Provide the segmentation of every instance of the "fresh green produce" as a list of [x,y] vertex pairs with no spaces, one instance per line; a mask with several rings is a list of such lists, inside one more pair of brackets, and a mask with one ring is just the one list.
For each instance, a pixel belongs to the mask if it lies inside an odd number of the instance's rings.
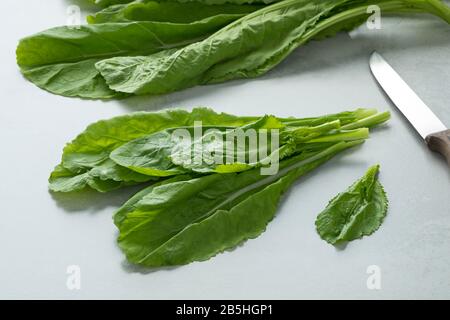
[[351,142],[339,142],[321,151],[297,155],[281,162],[281,171],[276,176],[262,176],[257,168],[241,173],[215,174],[194,178],[184,178],[178,177],[173,181],[167,181],[161,185],[148,187],[117,212],[115,220],[120,232],[118,242],[130,262],[149,267],[156,267],[186,264],[195,261],[203,261],[248,239],[255,238],[265,230],[267,225],[274,217],[281,197],[294,181],[345,149],[361,143],[361,140]]
[[[204,4],[214,5],[231,3],[232,4],[237,4],[242,5],[240,4],[260,3],[264,3],[266,4],[276,2],[282,0],[175,0],[176,2],[183,3],[196,2]],[[118,4],[125,4],[135,2],[147,2],[150,0],[93,0],[88,0],[92,3],[105,7]],[[161,2],[172,1],[170,0],[162,0]]]
[[130,95],[163,94],[198,85],[217,83],[240,78],[253,78],[264,74],[275,67],[293,51],[311,40],[323,39],[340,31],[349,30],[365,22],[369,15],[367,8],[371,5],[378,5],[383,14],[408,13],[427,13],[438,16],[450,24],[450,8],[439,0],[287,0],[266,4],[272,1],[218,0],[165,2],[112,0],[98,1],[92,0],[106,8],[89,17],[88,21],[95,24],[75,29],[67,27],[54,28],[24,39],[19,44],[17,51],[17,61],[25,77],[41,88],[60,95],[99,99],[120,98]]
[[[122,56],[133,56],[153,53],[171,48],[180,47],[205,38],[236,19],[255,9],[251,6],[246,6],[239,8],[230,5],[220,6],[215,10],[199,9],[193,14],[186,10],[193,4],[180,4],[176,3],[167,8],[163,5],[159,6],[148,15],[149,20],[139,21],[127,21],[86,25],[79,28],[63,27],[54,28],[23,39],[19,43],[17,50],[17,61],[24,76],[38,86],[53,93],[68,96],[102,99],[126,97],[127,94],[112,90],[107,85],[104,79],[96,68],[96,63],[107,58]],[[180,19],[170,20],[170,12],[186,12],[183,23]],[[166,19],[152,20],[161,11],[169,14]],[[94,16],[91,21],[96,22]]]
[[[223,173],[238,172],[266,165],[275,157],[280,160],[301,152],[309,151],[317,147],[322,148],[324,144],[339,141],[349,141],[366,139],[368,135],[368,128],[359,128],[352,123],[353,130],[342,130],[340,119],[326,122],[317,126],[292,126],[272,116],[265,116],[253,122],[237,128],[221,127],[210,130],[197,140],[185,145],[182,140],[175,140],[171,137],[177,128],[167,129],[126,143],[112,152],[110,158],[119,165],[140,173],[155,176],[170,176],[185,173],[191,171],[199,173]],[[254,140],[267,130],[278,129],[280,133],[274,137],[269,136],[264,150],[256,143],[251,144],[250,139],[246,139],[244,149],[239,151],[236,144],[227,147],[226,136],[232,135],[236,136],[241,132],[247,132],[252,129],[254,130]],[[386,113],[368,117],[373,125],[383,122],[390,116]],[[201,160],[196,163],[190,160],[196,149],[202,155]],[[215,151],[220,151],[220,160],[217,164]],[[195,126],[185,128],[191,133],[195,131]],[[227,149],[232,149],[232,160],[227,154]],[[264,152],[264,158],[257,159],[260,153]],[[276,145],[272,144],[272,139],[278,139]]]
[[[161,173],[157,174],[155,170],[152,175],[148,175],[149,171],[145,169],[149,165],[141,165],[144,169],[136,167],[127,162],[130,158],[125,150],[129,148],[129,155],[135,156],[139,151],[135,146],[154,137],[163,135],[168,129],[192,127],[197,120],[201,120],[203,126],[229,127],[239,127],[250,124],[256,121],[258,117],[239,117],[222,113],[217,113],[207,108],[196,108],[191,112],[180,110],[172,110],[153,113],[136,113],[97,122],[91,125],[75,139],[65,147],[61,162],[52,173],[49,180],[51,190],[57,192],[68,192],[80,190],[86,187],[90,187],[103,193],[123,186],[136,184],[171,175]],[[325,135],[321,138],[326,138],[327,132],[322,132],[324,128],[332,129],[337,127],[337,121],[343,130],[352,130],[372,126],[387,120],[389,113],[378,113],[374,110],[359,109],[352,112],[344,112],[337,114],[313,118],[297,119],[293,118],[283,119],[276,118],[285,125],[287,131],[293,130],[310,138],[320,139],[317,133]],[[154,169],[167,170],[174,166],[170,159],[158,157],[162,154],[170,154],[170,150],[161,149],[159,156],[149,157],[150,152],[141,156],[154,164]],[[368,133],[358,130],[340,137],[335,133],[331,135],[343,141],[353,139],[352,134],[361,139]],[[203,170],[191,168],[187,171],[214,171],[214,167],[210,170]],[[310,143],[297,148],[312,148],[314,144]],[[239,168],[242,170],[251,168],[252,164]],[[325,141],[319,141],[316,145],[322,146]],[[143,145],[144,152],[149,147]]]
[[180,23],[184,24],[202,20],[213,17],[221,16],[234,17],[236,19],[240,18],[249,13],[262,8],[264,5],[239,5],[229,4],[208,6],[198,2],[188,2],[184,3],[174,2],[161,2],[150,1],[146,2],[132,2],[127,4],[110,6],[88,17],[88,23],[95,23],[127,22],[136,21],[146,21],[161,22]]
[[112,5],[123,4],[129,3],[135,1],[133,0],[89,0],[89,2],[105,7]]
[[351,241],[374,233],[380,226],[386,215],[388,206],[388,202],[385,191],[377,178],[379,170],[379,164],[368,169],[367,173],[344,192],[339,194],[329,202],[328,206],[318,216],[316,222],[317,231],[322,239],[332,244],[336,244]]
[[[273,116],[253,117],[240,117],[223,113],[217,113],[207,108],[196,108],[191,111],[173,110],[154,113],[141,112],[94,123],[64,148],[62,160],[50,177],[50,189],[54,191],[67,192],[89,187],[105,192],[119,187],[150,181],[154,182],[127,201],[115,214],[114,221],[120,232],[118,242],[130,262],[149,267],[176,265],[205,260],[248,239],[258,237],[274,217],[282,195],[297,179],[344,150],[360,144],[368,137],[369,128],[387,121],[391,115],[387,112],[380,113],[372,109],[360,109],[317,117],[303,118],[278,118]],[[250,138],[242,144],[233,145],[232,151],[238,151],[231,161],[219,165],[202,161],[195,165],[189,165],[179,160],[178,151],[189,157],[195,157],[198,151],[208,147],[212,141],[239,141],[238,132],[246,134],[254,131],[261,141],[262,133],[277,132],[263,144],[250,144]],[[182,144],[174,134],[177,129],[195,137]],[[276,170],[268,175],[262,172],[274,163],[265,161],[268,157],[277,161]],[[220,139],[231,135],[232,139],[208,140],[208,132],[216,133]],[[250,155],[254,148],[262,158],[252,162]]]
[[179,110],[173,110],[151,113],[135,113],[97,122],[91,125],[75,139],[65,146],[61,162],[52,173],[49,180],[51,190],[57,192],[68,192],[80,190],[88,186],[101,192],[109,191],[126,185],[130,185],[152,180],[151,176],[143,175],[116,164],[110,158],[110,153],[127,142],[166,129],[176,127],[192,126],[196,120],[202,120],[204,125],[214,125],[237,126],[254,121],[254,118],[232,116],[224,113],[217,113],[207,108],[197,108],[190,112]]
[[[250,78],[262,75],[277,65],[294,49],[324,33],[335,32],[345,29],[367,17],[367,4],[378,3],[383,13],[410,10],[436,11],[431,1],[404,0],[382,1],[369,1],[327,0],[312,2],[308,0],[285,0],[264,8],[246,16],[223,28],[203,41],[193,43],[180,49],[169,49],[150,56],[120,57],[103,60],[97,63],[96,67],[110,88],[115,91],[133,94],[163,94],[201,84],[216,83],[238,78]],[[447,19],[450,23],[450,9],[445,6]]]

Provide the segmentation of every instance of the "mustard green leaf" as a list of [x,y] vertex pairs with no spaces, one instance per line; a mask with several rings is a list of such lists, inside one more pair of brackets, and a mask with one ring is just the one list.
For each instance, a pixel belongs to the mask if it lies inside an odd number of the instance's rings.
[[214,17],[220,16],[224,18],[228,16],[232,19],[237,19],[249,13],[257,10],[263,7],[262,5],[238,5],[232,4],[212,5],[208,5],[198,2],[187,2],[183,3],[175,2],[166,2],[147,1],[143,2],[132,2],[127,4],[110,6],[88,17],[88,23],[95,23],[125,22],[134,21],[151,21],[156,22],[185,23],[190,23]]
[[72,172],[65,168],[61,165],[57,165],[53,171],[49,180],[50,182],[49,189],[55,192],[65,192],[78,191],[84,189],[88,183],[90,177],[88,172],[84,172],[76,175]]
[[[282,0],[161,0],[161,2],[176,1],[174,2],[183,3],[198,2],[198,3],[211,5],[230,4],[236,4],[240,5],[249,4],[268,4]],[[105,7],[118,4],[125,4],[135,2],[148,2],[148,0],[88,0],[89,2]]]
[[120,231],[118,242],[130,262],[149,267],[156,267],[186,264],[195,261],[203,261],[250,238],[255,238],[264,231],[268,223],[274,218],[278,204],[282,195],[295,180],[328,160],[341,151],[361,143],[361,140],[352,142],[340,142],[312,154],[300,154],[281,162],[281,169],[276,176],[262,176],[257,168],[242,173],[212,174],[191,179],[172,182],[144,190],[118,211],[117,225]]
[[371,14],[367,12],[368,5],[377,4],[382,11],[387,13],[422,12],[438,15],[450,23],[450,9],[437,0],[367,0],[323,0],[319,1],[301,0],[284,0],[255,11],[226,26],[202,41],[193,43],[182,48],[163,51],[147,56],[117,57],[100,61],[95,65],[110,88],[116,91],[135,94],[162,94],[198,85],[222,82],[239,78],[252,78],[262,75],[276,66],[295,49],[313,39],[319,39],[363,22]]
[[150,186],[145,188],[136,194],[125,203],[120,209],[115,212],[114,217],[114,222],[117,227],[119,227],[129,213],[135,211],[140,200],[152,192],[156,188],[163,185],[185,180],[189,180],[193,178],[193,176],[185,175],[178,175],[165,180],[159,181],[155,183]]
[[[327,143],[333,142],[366,139],[368,135],[368,128],[359,128],[363,124],[372,126],[386,121],[389,117],[389,113],[373,113],[373,111],[359,109],[352,112],[343,112],[339,114],[307,119],[279,119],[273,116],[264,116],[252,122],[236,127],[213,126],[191,127],[178,127],[168,129],[135,139],[117,148],[109,156],[116,164],[146,175],[162,177],[171,176],[191,171],[199,173],[208,173],[217,172],[222,173],[239,172],[251,169],[255,167],[268,166],[275,161],[291,156],[297,153],[321,148]],[[179,129],[183,129],[183,133],[189,133],[189,142],[174,135]],[[259,143],[261,134],[266,137],[265,144]],[[345,130],[341,130],[341,119],[344,124]],[[276,145],[272,145],[272,139],[277,139]],[[306,126],[306,124],[319,124],[315,126]],[[199,136],[195,137],[196,130]],[[353,122],[347,123],[352,118]],[[347,129],[352,124],[352,128]]]
[[90,2],[94,4],[99,5],[105,7],[113,5],[130,3],[136,0],[87,0]]
[[[185,164],[181,166],[171,158],[174,146],[170,139],[170,133],[179,128],[192,129],[196,121],[201,121],[203,128],[229,129],[258,124],[258,117],[240,117],[223,113],[218,113],[206,108],[195,108],[190,112],[178,109],[151,113],[147,112],[139,112],[98,122],[91,125],[64,148],[61,162],[52,173],[49,179],[51,190],[57,192],[67,192],[79,190],[88,186],[102,192],[108,191],[122,187],[193,171],[202,173],[221,172],[237,172],[250,169],[262,163],[239,163],[210,166],[193,167]],[[379,113],[375,110],[367,109],[359,109],[325,116],[301,119],[264,117],[272,127],[287,127],[286,136],[281,134],[282,148],[278,151],[281,159],[300,152],[313,152],[324,148],[335,142],[367,138],[367,130],[361,126],[372,126],[388,119],[389,113]],[[346,128],[345,133],[339,132],[329,133],[339,127]],[[268,127],[264,121],[261,127]]]
[[[172,161],[171,157],[177,147],[177,142],[173,137],[174,130],[182,129],[186,130],[193,135],[194,127],[178,127],[176,128],[168,129],[140,138],[131,141],[116,149],[111,153],[110,158],[119,165],[146,175],[163,177],[181,174],[188,171]],[[219,130],[219,128],[214,129]]]
[[223,113],[217,113],[207,108],[195,108],[190,112],[177,109],[158,112],[139,112],[106,120],[99,121],[91,125],[64,148],[61,162],[52,173],[49,180],[51,190],[57,192],[67,192],[79,190],[89,186],[103,192],[118,188],[122,186],[154,180],[151,176],[141,174],[119,165],[110,160],[110,153],[121,145],[138,138],[170,128],[192,126],[196,120],[201,120],[204,125],[222,125],[237,126],[254,121],[253,117],[239,117]]
[[351,241],[374,233],[381,225],[386,215],[388,206],[388,200],[385,192],[382,186],[378,180],[379,164],[368,169],[367,173],[344,192],[339,194],[331,200],[325,209],[318,216],[315,224],[318,232],[322,239],[332,244]]
[[[226,135],[233,135],[236,130],[257,129],[267,129],[284,127],[281,121],[273,117],[266,116],[251,123],[236,127],[213,126],[191,127],[178,127],[165,130],[137,139],[131,141],[116,149],[111,153],[110,158],[119,165],[126,167],[137,172],[153,176],[169,176],[184,173],[191,170],[201,172],[214,172],[214,164],[208,165],[203,161],[208,156],[207,152],[209,148],[214,142],[208,137],[212,134],[221,136],[217,139],[224,141]],[[190,160],[195,148],[200,142],[202,151],[196,150],[202,155],[202,161],[196,166]],[[181,141],[174,136],[174,132],[181,129],[189,134],[190,140],[187,144]],[[192,165],[176,161],[176,160],[188,159]],[[195,137],[195,131],[201,129],[201,137]],[[225,158],[225,152],[223,152],[223,158]],[[247,140],[245,145],[249,145]],[[251,150],[246,150],[246,152],[251,152]]]
[[119,98],[127,95],[116,91],[107,85],[95,66],[97,62],[107,58],[122,56],[130,56],[155,53],[159,51],[182,46],[201,40],[239,17],[235,15],[217,15],[206,19],[188,23],[174,23],[141,21],[137,22],[92,24],[77,28],[71,27],[57,27],[20,40],[17,50],[17,62],[24,76],[39,87],[59,95],[99,99]]

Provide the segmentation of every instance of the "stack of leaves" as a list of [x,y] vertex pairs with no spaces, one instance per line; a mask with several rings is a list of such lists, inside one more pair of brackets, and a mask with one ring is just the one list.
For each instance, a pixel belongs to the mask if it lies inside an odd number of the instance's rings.
[[[205,260],[248,239],[258,237],[274,217],[282,194],[299,178],[342,151],[362,143],[368,136],[369,128],[385,122],[390,116],[388,112],[379,113],[372,109],[362,109],[312,118],[278,118],[273,116],[253,117],[240,117],[213,111],[205,108],[197,108],[190,112],[175,110],[152,113],[137,113],[101,121],[91,125],[64,149],[62,160],[50,177],[50,187],[52,191],[66,192],[78,190],[89,186],[99,191],[108,191],[122,186],[150,181],[149,185],[133,197],[115,214],[114,221],[120,232],[118,242],[131,263],[152,267],[178,265]],[[182,161],[194,154],[193,150],[208,150],[214,139],[210,139],[211,132],[216,137],[249,129],[259,133],[271,131],[277,132],[276,145],[273,136],[269,139],[265,158],[260,158],[255,161],[249,156],[253,151],[259,154],[263,145],[257,144],[255,151],[250,144],[236,152],[231,161],[215,162],[208,161],[192,162]],[[199,119],[207,130],[188,143],[174,138],[174,132],[180,129],[195,133]],[[277,170],[269,175],[262,174],[262,170],[272,164],[267,159],[279,159]]]
[[217,83],[240,78],[253,78],[264,74],[276,66],[294,50],[311,40],[331,36],[340,31],[349,30],[365,22],[369,15],[368,6],[377,5],[383,13],[431,13],[450,23],[450,8],[438,0],[229,0],[209,0],[168,2],[113,0],[89,0],[105,8],[88,18],[89,24],[78,28],[66,26],[47,30],[21,40],[17,49],[17,61],[24,76],[38,86],[53,93],[66,96],[100,99],[119,98],[131,95],[162,94],[198,85]]

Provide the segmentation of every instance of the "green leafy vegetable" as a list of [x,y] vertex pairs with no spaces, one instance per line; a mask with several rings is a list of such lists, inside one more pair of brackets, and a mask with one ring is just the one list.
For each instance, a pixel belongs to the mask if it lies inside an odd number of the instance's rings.
[[[266,4],[276,2],[282,0],[175,0],[176,2],[181,3],[197,2],[203,4],[213,5],[226,4],[240,4],[238,5],[255,3],[260,4]],[[148,0],[136,0],[138,1],[132,0],[88,0],[92,3],[105,7],[118,4],[125,4],[135,2],[148,2]],[[169,0],[163,0],[160,2],[171,1]]]
[[379,169],[379,165],[375,165],[369,169],[365,175],[351,186],[344,192],[333,198],[323,212],[318,215],[316,222],[317,231],[322,239],[332,244],[337,244],[342,242],[351,241],[371,234],[379,228],[387,212],[388,202],[385,192],[377,177]]
[[361,143],[361,141],[341,142],[313,154],[302,154],[281,162],[281,170],[277,176],[262,176],[256,168],[242,173],[214,174],[192,179],[171,181],[158,186],[152,186],[137,195],[118,211],[115,217],[115,221],[120,231],[118,242],[130,262],[149,267],[156,267],[186,264],[195,261],[203,261],[250,238],[255,238],[264,231],[268,223],[274,218],[278,204],[282,195],[296,179],[305,174],[343,150]]
[[[172,21],[134,21],[123,23],[105,23],[82,26],[78,28],[66,27],[57,27],[23,39],[19,43],[17,50],[17,61],[24,76],[38,86],[53,93],[68,96],[76,96],[84,98],[106,99],[123,97],[127,95],[113,90],[107,85],[95,66],[97,62],[107,58],[123,56],[132,56],[155,53],[159,51],[183,46],[203,39],[233,21],[244,15],[244,13],[227,13],[226,7],[221,14],[214,15],[213,11],[204,12],[200,10],[195,15],[204,18],[199,20],[186,19],[185,23],[176,23]],[[173,4],[170,8],[174,11],[185,12],[185,4]],[[252,8],[248,6],[240,10],[247,13]],[[152,15],[157,16],[158,10],[152,10]],[[159,10],[166,10],[164,6],[160,6]],[[193,16],[186,13],[186,17]]]
[[100,6],[105,7],[113,5],[130,3],[136,1],[134,0],[88,0],[89,2]]
[[[98,122],[92,125],[65,147],[61,163],[56,167],[50,178],[50,188],[54,191],[68,192],[88,187],[104,192],[131,184],[153,181],[151,185],[139,192],[123,205],[115,214],[114,221],[120,232],[118,242],[130,262],[150,267],[178,265],[205,260],[248,239],[258,237],[274,217],[282,195],[297,179],[344,150],[363,143],[368,136],[369,128],[385,122],[391,115],[387,112],[380,113],[372,109],[361,109],[318,117],[302,118],[278,118],[274,116],[252,117],[239,117],[213,111],[205,108],[196,108],[191,112],[175,110],[152,113],[142,112]],[[266,141],[278,149],[259,144],[254,146],[259,153],[261,147],[272,151],[268,158],[276,154],[277,165],[276,170],[267,175],[263,171],[267,165],[264,161],[250,162],[250,158],[234,158],[237,162],[214,165],[210,163],[201,163],[197,166],[191,166],[175,161],[173,151],[179,150],[178,140],[171,140],[172,133],[179,129],[195,136],[199,125],[198,120],[207,130],[186,144],[188,156],[195,156],[198,149],[191,149],[197,141],[204,147],[208,146],[207,132],[212,129],[219,134],[253,131],[261,133],[265,130],[274,130],[278,133],[277,140]],[[372,194],[370,183],[373,177],[365,179],[366,185],[358,188]],[[245,144],[232,150],[248,155],[246,150],[251,144]]]
[[[272,116],[266,116],[237,128],[222,127],[210,128],[202,128],[204,132],[200,138],[187,144],[173,135],[179,128],[172,128],[133,140],[116,149],[111,153],[110,158],[119,165],[123,166],[140,173],[155,176],[170,176],[192,171],[199,173],[220,172],[218,173],[238,172],[262,166],[273,158],[283,159],[292,155],[306,150],[310,150],[329,142],[358,140],[368,138],[368,130],[356,122],[352,123],[352,130],[341,130],[341,122],[338,115],[335,120],[315,126],[293,126],[293,122],[289,123],[282,119],[278,119]],[[280,133],[273,137],[280,140],[276,146],[272,144],[272,136],[268,135],[265,146],[260,146],[257,142],[258,138],[263,132],[266,137],[268,130],[277,129]],[[366,117],[364,123],[374,125],[385,121],[390,117],[387,112]],[[248,134],[249,130],[253,130],[253,138],[247,137],[240,147],[236,138],[239,132]],[[201,160],[197,163],[191,160],[194,153],[201,154]],[[187,130],[192,137],[195,127],[181,128]],[[231,145],[227,145],[226,141],[232,140]],[[232,150],[233,160],[229,157]],[[258,154],[263,156],[258,159]],[[367,113],[359,110],[362,114]],[[372,122],[366,120],[370,118]]]
[[[52,173],[49,180],[51,190],[57,192],[68,192],[80,190],[88,186],[101,192],[105,192],[125,186],[136,184],[190,171],[201,172],[229,172],[247,170],[259,164],[254,164],[248,167],[232,166],[194,168],[189,166],[183,167],[166,157],[173,152],[169,133],[175,128],[190,128],[200,119],[204,127],[213,126],[217,128],[235,128],[254,123],[258,117],[239,117],[223,113],[217,113],[207,108],[196,108],[191,111],[174,110],[151,113],[142,112],[101,121],[94,123],[64,148],[62,160]],[[288,118],[284,119],[277,118],[273,121],[280,121],[298,141],[308,139],[317,139],[306,145],[298,146],[290,152],[281,153],[283,157],[293,153],[323,145],[332,142],[364,138],[368,135],[363,129],[386,121],[389,117],[389,113],[378,113],[372,109],[359,109],[354,111],[303,119]],[[338,132],[329,134],[329,130],[337,128],[337,122],[346,133]],[[361,128],[362,130],[350,131]],[[327,127],[328,131],[322,131]]]
[[203,41],[193,43],[182,48],[163,51],[150,56],[120,57],[102,60],[95,65],[110,88],[116,91],[133,94],[162,94],[201,84],[216,83],[238,78],[250,78],[262,75],[277,65],[292,51],[312,39],[347,29],[368,16],[367,5],[378,4],[383,13],[413,11],[428,12],[439,15],[450,22],[450,9],[436,0],[381,0],[377,1],[325,0],[320,1],[300,0],[284,0],[254,12],[228,25]]
[[104,23],[119,22],[142,21],[165,22],[187,24],[217,16],[226,17],[237,19],[249,13],[257,10],[263,7],[262,5],[239,5],[229,4],[208,6],[198,2],[189,2],[185,3],[171,2],[161,2],[149,1],[147,2],[133,2],[128,4],[111,6],[104,9],[88,17],[88,23]]
[[[191,142],[186,145],[180,140],[175,138],[173,134],[180,129],[186,130],[193,137],[197,127],[187,127],[183,128],[174,128],[158,132],[129,142],[113,151],[110,156],[113,161],[120,165],[128,168],[137,172],[154,176],[166,176],[175,175],[192,170],[200,172],[215,172],[212,162],[210,167],[203,162],[199,163],[199,167],[184,166],[185,163],[177,163],[173,156],[177,156],[178,159],[191,159],[191,155],[195,152],[195,145],[200,142],[195,141]],[[208,132],[199,139],[202,146],[201,150],[197,149],[198,153],[202,154],[202,161],[206,158],[209,145],[217,144],[218,141],[223,142],[227,134],[232,135],[236,130],[257,129],[277,129],[283,126],[282,122],[274,117],[266,116],[253,122],[240,127],[233,128],[229,127],[201,127],[200,130]],[[223,163],[225,163],[225,154],[222,142],[220,144]],[[213,135],[214,141],[209,138]],[[247,150],[248,153],[253,150]],[[234,154],[235,148],[232,149]],[[246,144],[248,148],[248,140]],[[235,161],[232,162],[236,165]]]
[[109,191],[127,185],[153,180],[151,176],[143,175],[118,165],[110,160],[109,156],[112,151],[124,144],[137,138],[167,129],[175,127],[192,126],[196,120],[202,120],[204,125],[218,125],[239,126],[254,121],[252,117],[239,117],[223,113],[218,113],[206,108],[196,108],[189,112],[182,110],[173,110],[151,113],[141,112],[100,121],[91,125],[75,139],[65,147],[61,162],[52,173],[49,180],[51,190],[57,192],[68,192],[80,190],[88,186],[102,192]]
[[311,40],[323,39],[344,30],[350,30],[365,21],[369,15],[366,8],[371,5],[378,5],[383,13],[431,13],[450,23],[450,8],[438,0],[290,0],[276,1],[216,0],[167,2],[114,0],[91,0],[105,8],[88,18],[90,25],[79,28],[64,27],[54,28],[21,40],[17,50],[17,61],[24,76],[39,87],[59,95],[98,99],[121,98],[131,95],[162,94],[198,85],[217,83],[240,78],[253,78],[264,74],[276,66],[294,50]]

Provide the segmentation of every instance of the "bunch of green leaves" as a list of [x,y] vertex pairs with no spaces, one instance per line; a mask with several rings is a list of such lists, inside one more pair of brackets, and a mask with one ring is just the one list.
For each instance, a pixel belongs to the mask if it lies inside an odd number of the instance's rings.
[[274,217],[281,197],[295,180],[309,172],[328,160],[341,151],[359,144],[361,140],[349,142],[341,142],[333,144],[323,149],[300,154],[282,161],[279,173],[273,176],[262,176],[257,168],[239,173],[212,174],[198,177],[178,176],[144,189],[124,205],[116,214],[114,220],[120,232],[118,242],[130,262],[149,267],[156,267],[186,264],[195,261],[203,261],[223,251],[234,247],[244,241],[259,236]]
[[181,3],[133,2],[124,7],[120,5],[110,7],[88,18],[90,24],[78,26],[65,26],[53,28],[21,40],[17,49],[17,62],[24,76],[38,86],[53,93],[65,96],[76,96],[84,98],[105,99],[126,97],[128,94],[111,89],[106,83],[104,78],[96,67],[97,63],[108,58],[116,57],[148,55],[172,48],[179,48],[206,38],[221,28],[253,11],[257,10],[261,6],[245,5],[241,6],[228,4],[215,6],[201,5],[194,3]]
[[[66,192],[78,190],[88,186],[99,191],[107,191],[126,185],[152,181],[149,185],[124,204],[114,216],[114,221],[120,232],[118,242],[130,262],[149,267],[176,265],[205,260],[248,239],[258,237],[275,216],[277,207],[283,193],[299,178],[342,151],[360,144],[368,137],[369,129],[386,121],[390,116],[388,112],[379,113],[372,109],[360,109],[322,116],[306,118],[279,118],[274,116],[252,117],[241,117],[220,113],[204,108],[196,108],[191,111],[173,110],[154,113],[136,113],[98,122],[91,125],[64,149],[62,160],[50,177],[50,188],[54,191]],[[249,157],[244,156],[240,162],[218,165],[202,162],[194,166],[178,161],[174,151],[180,150],[191,155],[193,145],[197,144],[206,149],[210,142],[207,131],[191,142],[186,149],[180,147],[178,140],[171,139],[174,130],[181,129],[191,133],[195,130],[197,120],[220,136],[240,130],[277,130],[277,149],[270,148],[269,158],[276,155],[279,165],[278,170],[270,175],[263,175],[261,169],[269,164],[263,161],[251,162]],[[258,151],[265,145],[257,144]]]
[[281,1],[259,0],[215,0],[166,2],[114,0],[91,0],[104,8],[87,18],[90,24],[78,28],[64,27],[54,28],[21,40],[17,50],[17,60],[24,76],[41,88],[60,95],[103,99],[125,97],[129,95],[162,94],[198,85],[217,83],[240,78],[253,78],[264,74],[276,66],[294,50],[311,40],[324,38],[345,30],[349,30],[365,22],[369,15],[367,7],[376,4],[384,14],[397,13],[427,13],[435,15],[450,23],[450,8],[438,0],[285,0]]
[[[249,169],[259,164],[250,164],[223,166],[218,168],[207,166],[196,168],[183,168],[168,157],[175,147],[172,143],[170,133],[177,128],[192,128],[197,120],[201,120],[203,126],[212,126],[218,128],[237,128],[258,123],[258,117],[240,117],[223,113],[218,113],[206,108],[196,108],[189,112],[178,109],[151,113],[147,112],[136,113],[100,121],[91,125],[64,148],[62,159],[50,176],[50,190],[57,192],[68,192],[80,190],[89,187],[101,192],[105,192],[125,186],[159,179],[186,171],[205,172],[239,170]],[[298,119],[292,118],[285,119],[268,117],[271,121],[270,126],[284,127],[284,137],[293,136],[298,143],[284,143],[288,147],[293,146],[292,150],[286,150],[284,156],[292,154],[296,149],[309,147],[325,143],[367,137],[365,128],[387,120],[388,114],[384,113],[377,114],[375,110],[359,109],[358,110],[319,117]],[[327,134],[338,127],[342,130],[348,130],[345,134],[335,132],[327,136]],[[307,143],[302,143],[302,137],[315,138]]]
[[144,175],[117,164],[110,159],[111,152],[126,143],[135,139],[167,129],[177,127],[192,126],[196,120],[202,120],[204,125],[212,125],[239,126],[254,121],[255,118],[239,117],[222,113],[218,113],[206,108],[197,108],[190,112],[179,110],[173,110],[151,113],[147,112],[135,113],[97,122],[91,125],[64,148],[61,162],[52,173],[49,180],[51,190],[57,192],[68,192],[80,190],[89,187],[101,192],[105,192],[119,188],[123,186],[141,183],[155,179],[151,176]]
[[[264,116],[255,121],[239,127],[226,127],[200,128],[206,131],[199,137],[195,139],[189,139],[188,143],[183,139],[174,138],[174,134],[181,128],[171,128],[130,141],[113,151],[109,158],[119,165],[140,173],[158,177],[166,177],[190,172],[201,173],[221,173],[240,172],[254,168],[268,166],[274,161],[282,160],[296,154],[320,150],[332,143],[367,139],[369,133],[367,127],[357,127],[353,124],[342,125],[339,119],[322,123],[316,126],[297,126],[272,116]],[[372,125],[386,121],[388,113],[369,115],[373,111],[359,110],[371,121]],[[190,137],[195,134],[196,126],[182,128]],[[260,143],[262,134],[264,141]]]

